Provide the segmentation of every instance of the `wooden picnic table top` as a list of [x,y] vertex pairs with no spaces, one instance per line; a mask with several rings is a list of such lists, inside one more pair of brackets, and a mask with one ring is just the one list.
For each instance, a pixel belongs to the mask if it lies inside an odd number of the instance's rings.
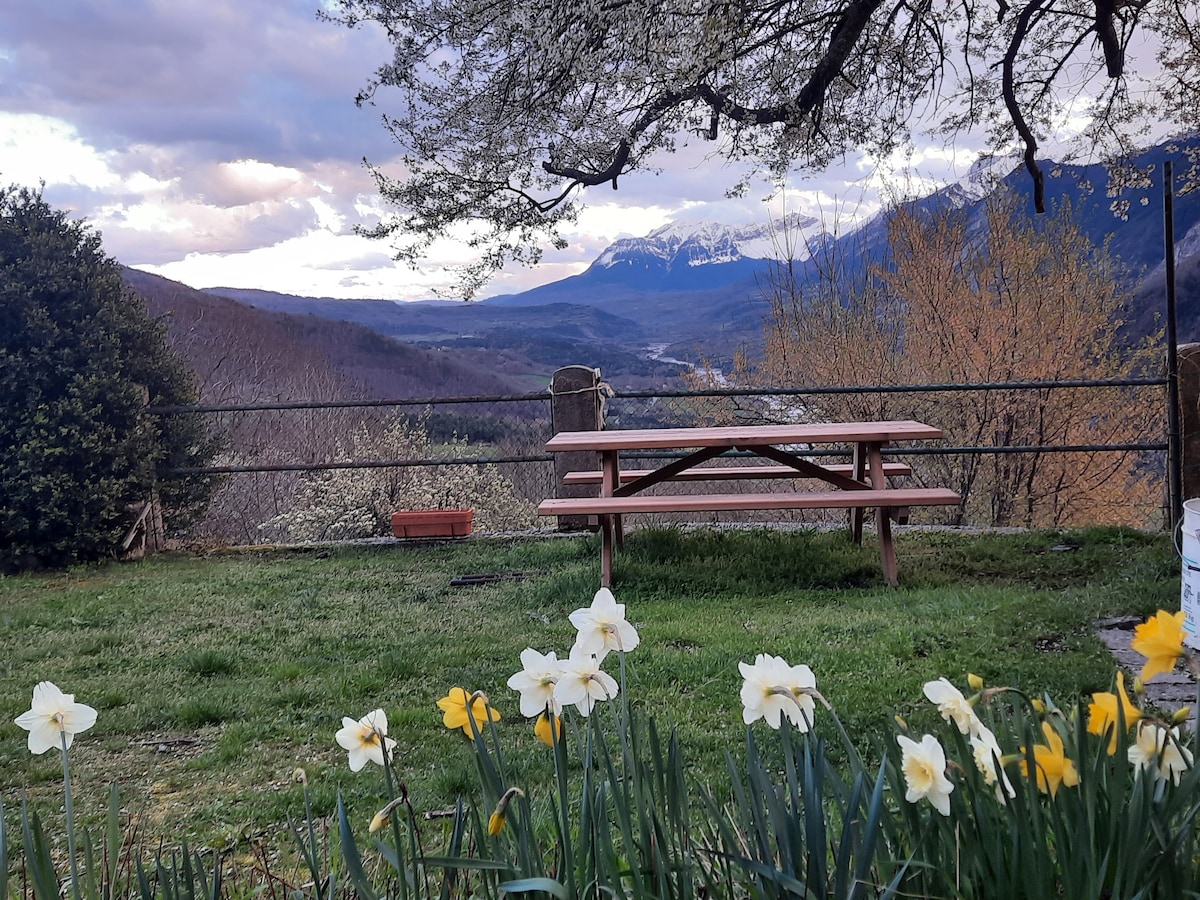
[[740,447],[819,443],[885,443],[897,441],[935,439],[943,436],[942,429],[912,420],[892,421],[787,424],[783,425],[746,425],[711,427],[582,431],[566,431],[555,434],[545,445],[549,452],[672,449],[698,447]]

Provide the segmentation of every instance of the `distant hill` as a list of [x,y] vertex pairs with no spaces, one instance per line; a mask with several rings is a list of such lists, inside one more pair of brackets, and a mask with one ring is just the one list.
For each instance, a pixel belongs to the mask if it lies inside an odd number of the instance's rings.
[[655,341],[658,330],[595,306],[560,301],[531,308],[500,306],[477,302],[434,301],[399,303],[381,300],[345,300],[299,297],[265,291],[229,288],[210,288],[207,293],[237,300],[265,310],[281,311],[358,324],[410,344],[463,354],[480,366],[511,374],[518,372],[541,378],[544,385],[555,370],[565,365],[582,365],[600,368],[609,382],[631,388],[654,387],[674,381],[685,367],[653,359],[647,347]]
[[[802,281],[821,277],[815,257],[833,254],[848,267],[887,259],[887,224],[881,215],[846,234],[828,234],[815,218],[795,215],[759,226],[727,226],[710,222],[674,222],[643,237],[617,240],[580,274],[518,294],[469,303],[430,301],[417,303],[296,297],[264,291],[212,287],[211,292],[264,309],[355,323],[404,342],[443,353],[457,353],[459,362],[510,377],[547,377],[560,365],[598,366],[608,380],[622,387],[645,388],[675,383],[683,367],[672,360],[726,359],[737,349],[753,355],[761,348],[771,303],[763,296],[777,254],[790,252],[796,277]],[[1125,189],[1119,199],[1127,206],[1116,216],[1104,166],[1045,166],[1048,205],[1071,204],[1093,243],[1106,248],[1123,266],[1134,294],[1127,318],[1131,332],[1151,334],[1165,306],[1161,176],[1164,160],[1173,159],[1177,173],[1190,166],[1183,148],[1165,143],[1130,161],[1148,176],[1144,185]],[[1200,342],[1200,190],[1175,197],[1179,340]],[[963,181],[911,202],[919,206],[946,204],[967,210],[967,229],[982,227],[984,199],[999,181],[1021,196],[1028,196],[1027,175],[1008,158],[982,160]]]
[[165,317],[172,345],[186,358],[195,371],[205,403],[262,402],[273,400],[321,399],[326,400],[488,395],[536,391],[545,385],[544,379],[531,373],[528,363],[457,351],[427,349],[395,340],[367,327],[306,314],[295,314],[257,308],[231,299],[196,290],[158,276],[125,267],[125,281],[144,298],[152,315]]

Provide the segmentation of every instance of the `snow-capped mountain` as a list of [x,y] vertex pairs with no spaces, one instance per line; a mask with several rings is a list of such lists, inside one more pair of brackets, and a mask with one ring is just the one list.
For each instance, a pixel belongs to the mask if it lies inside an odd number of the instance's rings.
[[[483,301],[500,306],[542,306],[556,303],[589,305],[640,324],[655,341],[709,346],[713,341],[740,342],[759,337],[771,307],[763,288],[769,284],[771,259],[790,258],[796,265],[788,274],[802,282],[823,278],[822,251],[829,250],[839,265],[850,267],[888,262],[888,219],[884,213],[832,234],[814,217],[794,213],[786,219],[746,226],[678,220],[643,237],[620,239],[603,251],[586,272],[518,294]],[[1164,159],[1172,158],[1177,172],[1190,172],[1191,161],[1183,150],[1171,144],[1150,149],[1130,162],[1154,176],[1147,185],[1124,191],[1125,212],[1114,216],[1114,199],[1107,190],[1108,173],[1100,164],[1074,165],[1044,161],[1047,207],[1052,210],[1069,205],[1094,244],[1115,259],[1130,288],[1138,289],[1129,318],[1133,331],[1150,334],[1161,303],[1163,272],[1161,174]],[[969,234],[986,228],[984,198],[997,189],[1010,190],[1032,207],[1029,177],[1015,156],[982,156],[961,181],[909,202],[918,210],[949,206],[963,210],[963,226]],[[1191,298],[1200,290],[1200,191],[1177,194],[1174,205],[1180,289]],[[1180,302],[1180,336],[1200,334],[1200,303]]]
[[979,202],[994,191],[1011,176],[1020,164],[1020,160],[1016,153],[1001,155],[983,154],[972,164],[966,176],[941,190],[936,194],[957,207],[969,206]]
[[790,248],[801,258],[806,258],[809,239],[821,231],[818,219],[796,213],[769,222],[744,225],[725,225],[709,221],[681,220],[664,225],[644,237],[619,239],[607,248],[592,264],[592,269],[609,269],[625,266],[641,270],[656,269],[667,272],[700,266],[721,265],[747,260],[756,261],[780,257]]

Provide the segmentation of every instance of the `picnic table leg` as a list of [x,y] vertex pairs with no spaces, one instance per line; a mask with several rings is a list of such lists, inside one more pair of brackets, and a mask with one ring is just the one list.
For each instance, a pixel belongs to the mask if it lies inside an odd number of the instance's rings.
[[600,515],[600,524],[602,544],[601,551],[601,587],[610,588],[612,583],[614,517],[610,515]]
[[[602,473],[601,496],[606,497],[612,497],[620,483],[619,460],[617,451],[603,451],[602,456]],[[623,531],[621,515],[609,516],[608,523],[610,547],[614,538],[617,545],[623,546]],[[608,586],[607,581],[603,586]]]
[[[898,582],[898,573],[891,529],[891,518],[889,508],[881,506],[876,509],[877,532],[880,544],[883,572],[888,584],[895,586]],[[872,487],[879,490],[887,489],[888,484],[882,468],[881,443],[867,443],[867,449]]]
[[[601,515],[599,519],[601,528],[601,586],[606,588],[611,587],[614,549],[614,543],[622,540],[620,515]],[[601,457],[602,478],[601,487],[601,496],[612,497],[619,484],[619,459],[616,451],[603,451]]]
[[[862,443],[856,443],[853,452],[853,470],[852,477],[858,481],[866,481],[866,455]],[[850,510],[852,538],[856,544],[861,545],[862,543],[865,509],[860,507]]]

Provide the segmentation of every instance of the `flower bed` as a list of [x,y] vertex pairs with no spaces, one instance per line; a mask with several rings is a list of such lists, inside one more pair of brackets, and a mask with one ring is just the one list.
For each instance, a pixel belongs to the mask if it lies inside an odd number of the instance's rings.
[[[940,712],[943,729],[919,734],[897,717],[894,734],[869,761],[854,746],[811,669],[766,652],[738,664],[745,750],[727,749],[728,792],[693,781],[680,742],[630,699],[631,660],[641,638],[610,591],[601,589],[589,605],[570,614],[577,640],[566,655],[526,647],[507,686],[519,694],[519,709],[555,761],[553,788],[532,787],[510,763],[495,724],[502,716],[485,691],[454,685],[438,704],[450,739],[471,742],[479,776],[478,792],[462,799],[442,826],[417,813],[397,772],[385,710],[344,718],[333,739],[347,752],[350,771],[382,770],[381,805],[369,824],[352,821],[339,799],[336,838],[327,843],[311,809],[293,833],[312,878],[292,895],[331,898],[351,890],[360,897],[634,896],[1182,897],[1200,887],[1196,819],[1200,812],[1200,770],[1193,765],[1196,737],[1180,730],[1185,713],[1162,720],[1141,703],[1140,680],[1190,659],[1183,645],[1182,615],[1160,612],[1138,628],[1133,645],[1147,660],[1132,688],[1118,672],[1113,688],[1070,710],[1028,692],[966,676],[966,693],[946,677],[925,683],[924,695]],[[175,896],[181,878],[207,897],[222,895],[220,879],[186,852],[158,857],[152,879],[142,869],[110,867],[98,841],[76,846],[68,757],[74,737],[94,724],[96,712],[46,681],[35,687],[32,709],[18,718],[34,754],[58,747],[63,761],[70,891],[98,900],[137,888],[142,898]],[[21,810],[24,864],[37,900],[57,900],[60,878],[36,814]],[[126,842],[110,824],[109,848]],[[0,860],[9,852],[0,828]],[[119,821],[114,795],[110,822]]]

